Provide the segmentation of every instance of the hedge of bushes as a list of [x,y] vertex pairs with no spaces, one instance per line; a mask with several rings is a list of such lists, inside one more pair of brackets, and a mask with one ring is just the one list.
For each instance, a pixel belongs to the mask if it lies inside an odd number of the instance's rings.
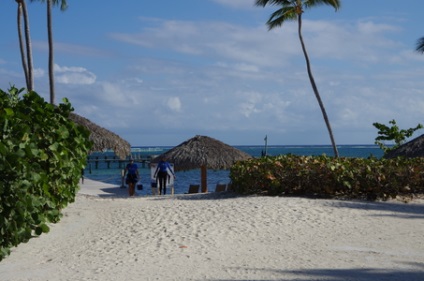
[[28,240],[32,237],[50,231],[47,223],[59,221],[62,209],[69,203],[74,201],[81,173],[84,167],[91,144],[88,138],[90,133],[84,128],[77,125],[68,119],[69,113],[73,110],[70,103],[65,99],[63,104],[55,106],[48,103],[33,91],[20,96],[23,91],[13,87],[7,92],[0,90],[0,169],[1,173],[0,182],[0,261],[10,253],[10,248]]
[[337,197],[358,198],[372,200],[383,200],[394,198],[398,195],[415,194],[424,194],[424,158],[409,158],[379,159],[371,157],[367,159],[363,158],[337,158],[325,156],[308,156],[280,155],[282,156],[257,158],[237,163],[230,169],[230,176],[234,190],[239,193],[246,194],[257,194],[278,196],[285,195],[313,196],[330,198]]

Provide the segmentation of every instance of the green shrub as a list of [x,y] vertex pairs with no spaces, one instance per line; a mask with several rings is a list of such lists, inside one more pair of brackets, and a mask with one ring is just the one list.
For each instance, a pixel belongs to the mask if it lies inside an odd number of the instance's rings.
[[12,87],[8,93],[0,90],[0,170],[2,174],[0,181],[0,261],[10,253],[10,248],[22,242],[27,242],[31,237],[50,231],[46,223],[59,221],[62,209],[69,203],[74,201],[79,181],[91,143],[88,139],[89,133],[85,128],[78,126],[67,118],[73,109],[67,99],[57,107],[46,102],[36,92],[27,92],[21,99],[19,95],[24,91]]
[[[375,144],[379,145],[379,147],[383,150],[385,154],[396,149],[401,145],[409,138],[413,135],[415,131],[424,128],[423,124],[419,124],[414,128],[404,129],[400,129],[397,125],[395,119],[389,121],[390,127],[376,122],[372,125],[378,129],[378,135],[375,140]],[[393,141],[395,144],[390,147],[386,146],[385,141]]]
[[408,158],[385,159],[369,158],[336,158],[325,156],[306,156],[282,155],[273,157],[256,158],[236,163],[230,170],[232,185],[237,192],[244,194],[283,195],[293,195],[327,197],[365,198],[370,200],[394,198],[398,195],[424,193],[424,158]]

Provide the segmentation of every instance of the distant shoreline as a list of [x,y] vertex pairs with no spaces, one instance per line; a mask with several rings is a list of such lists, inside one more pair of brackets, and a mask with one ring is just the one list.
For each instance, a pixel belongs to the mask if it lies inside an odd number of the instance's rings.
[[[268,147],[288,147],[286,148],[293,147],[332,147],[331,145],[327,144],[302,145],[295,144],[293,145],[268,145]],[[152,148],[167,149],[175,147],[176,146],[166,145],[154,145],[148,146],[150,145],[144,145],[140,146],[136,145],[137,146],[131,146],[131,148]],[[379,148],[379,146],[374,144],[343,144],[341,145],[337,145],[337,147],[372,147]],[[262,145],[230,145],[233,147],[264,147],[263,143]]]

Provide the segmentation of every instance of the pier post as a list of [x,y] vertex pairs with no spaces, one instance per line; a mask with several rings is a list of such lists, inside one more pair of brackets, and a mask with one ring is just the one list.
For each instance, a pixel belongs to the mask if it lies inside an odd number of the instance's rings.
[[125,188],[124,181],[124,175],[125,171],[123,168],[121,171],[121,188]]

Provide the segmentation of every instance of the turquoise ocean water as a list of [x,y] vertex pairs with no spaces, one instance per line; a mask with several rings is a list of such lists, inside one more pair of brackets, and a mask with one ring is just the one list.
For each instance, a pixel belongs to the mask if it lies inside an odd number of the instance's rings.
[[[112,152],[107,151],[101,153],[99,152],[91,154],[88,160],[88,164],[84,172],[86,178],[105,182],[115,184],[120,186],[122,181],[121,173],[127,162],[118,161]],[[147,159],[162,154],[173,147],[132,147],[131,153],[139,167],[139,171],[142,177],[141,182],[145,188],[141,191],[136,191],[140,195],[151,195],[151,190],[150,185],[151,183],[149,163],[142,163]],[[303,155],[307,156],[312,155],[320,155],[325,154],[329,156],[333,156],[333,151],[331,146],[321,145],[310,145],[306,146],[267,146],[267,154],[273,156],[284,154],[288,154]],[[366,158],[372,155],[378,158],[382,157],[383,153],[381,149],[375,145],[342,145],[338,147],[340,157],[349,157]],[[176,195],[186,193],[190,184],[200,184],[200,169],[176,173],[177,178],[174,185]],[[208,170],[208,187],[209,191],[214,191],[217,183],[229,183],[229,170],[223,170],[215,171],[213,170]],[[237,148],[255,157],[260,157],[264,147],[262,146],[234,146]]]

